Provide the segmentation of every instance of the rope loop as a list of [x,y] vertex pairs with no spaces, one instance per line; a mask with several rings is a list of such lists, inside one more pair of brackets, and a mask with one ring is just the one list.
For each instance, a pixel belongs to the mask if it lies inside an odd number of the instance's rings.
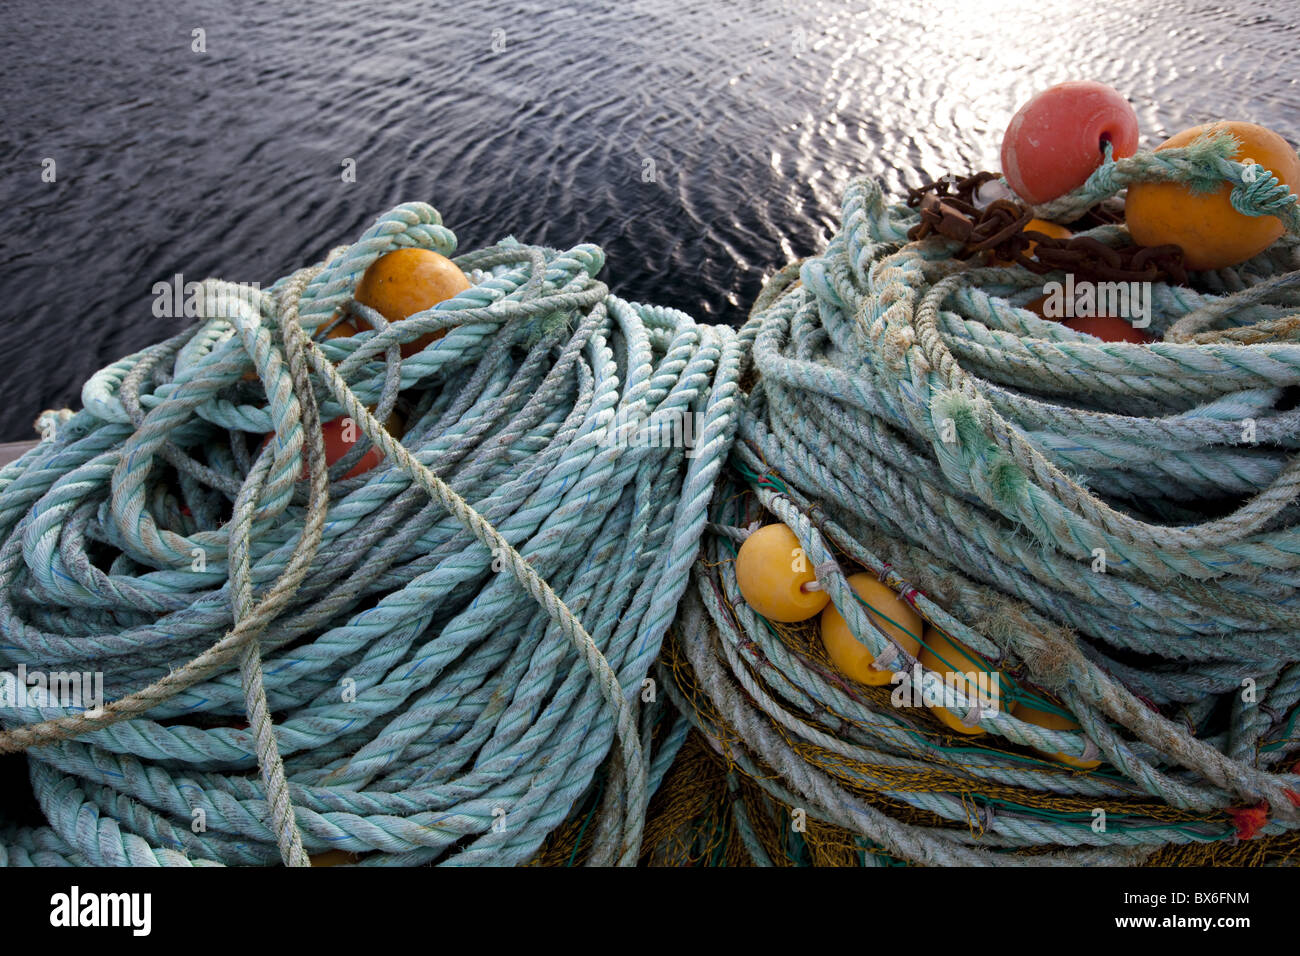
[[[637,862],[647,803],[685,735],[665,705],[642,697],[643,685],[687,582],[737,413],[743,344],[732,330],[700,326],[681,311],[623,301],[598,280],[605,254],[592,244],[561,251],[507,240],[454,258],[472,287],[429,310],[394,323],[352,298],[362,274],[386,252],[416,247],[455,257],[457,239],[430,205],[407,202],[382,215],[356,242],[263,288],[213,279],[201,283],[196,324],[91,376],[78,414],[46,413],[47,440],[0,473],[0,660],[4,672],[86,674],[103,700],[19,697],[0,709],[0,752],[27,751],[33,789],[49,827],[0,832],[0,863],[307,865],[329,850],[364,864],[524,864],[545,850],[573,815],[589,815],[583,858],[594,865]],[[330,463],[323,427],[341,419],[356,432],[352,449]],[[667,442],[639,440],[667,419],[690,427]],[[438,331],[445,334],[407,358],[400,347]],[[324,337],[344,319],[360,331],[348,337]]]

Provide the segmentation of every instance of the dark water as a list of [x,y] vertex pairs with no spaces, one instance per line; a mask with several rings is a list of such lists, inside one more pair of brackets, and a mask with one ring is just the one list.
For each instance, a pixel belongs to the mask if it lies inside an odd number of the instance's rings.
[[[152,284],[175,273],[265,283],[354,236],[389,205],[412,198],[434,202],[467,249],[507,235],[555,246],[598,241],[609,253],[606,278],[620,295],[683,308],[698,317],[737,324],[767,271],[820,247],[834,224],[839,190],[850,176],[866,171],[897,189],[919,181],[918,169],[995,168],[1002,130],[1019,103],[1039,88],[1072,77],[1113,83],[1134,101],[1148,145],[1183,127],[1217,118],[1248,118],[1300,140],[1300,97],[1293,57],[1300,36],[1297,0],[1093,0],[932,0],[806,4],[773,0],[692,5],[661,0],[561,4],[498,2],[209,2],[4,0],[0,10],[0,347],[7,362],[0,408],[0,440],[26,438],[39,409],[78,403],[81,381],[108,361],[176,331],[176,323],[151,316]],[[341,182],[343,159],[356,160],[357,182]],[[45,157],[56,160],[56,183],[40,181]],[[206,54],[191,51],[193,29],[205,30]]]

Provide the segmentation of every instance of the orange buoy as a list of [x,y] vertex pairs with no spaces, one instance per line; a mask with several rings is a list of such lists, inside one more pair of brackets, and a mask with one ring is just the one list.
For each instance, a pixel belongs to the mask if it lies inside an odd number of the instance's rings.
[[[918,613],[875,577],[867,573],[856,573],[846,578],[850,588],[867,606],[868,617],[913,657],[920,649],[919,637],[925,624]],[[892,670],[877,669],[871,666],[874,657],[868,649],[854,637],[844,618],[833,603],[828,603],[821,615],[820,628],[822,642],[834,666],[846,676],[868,685],[884,685],[892,682]]]
[[1018,110],[1009,124],[1002,143],[1001,158],[1005,180],[1020,197],[1030,204],[1044,203],[1082,185],[1104,160],[1104,147],[1109,142],[1114,158],[1130,156],[1137,150],[1139,131],[1137,116],[1125,97],[1110,86],[1092,81],[1070,81],[1048,88],[1035,95]]
[[1044,307],[1050,296],[1044,294],[1033,299],[1023,305],[1023,308],[1043,318],[1048,318],[1045,314]]
[[[349,417],[344,416],[322,424],[322,430],[327,465],[331,466],[345,456],[360,436],[360,429]],[[377,448],[371,447],[349,471],[341,477],[345,479],[354,477],[377,466],[382,458]]]
[[1134,327],[1131,322],[1112,316],[1103,315],[1078,317],[1068,319],[1061,323],[1071,329],[1108,342],[1130,342],[1138,344],[1150,344],[1154,339],[1143,331]]
[[350,320],[343,320],[334,325],[325,336],[325,340],[330,340],[338,338],[351,337],[357,334],[358,330]]
[[[347,416],[343,416],[321,424],[327,466],[331,466],[344,457],[361,436],[360,427]],[[372,446],[341,478],[348,479],[361,474],[377,466],[383,458],[379,449]],[[386,430],[399,440],[404,432],[405,424],[401,416],[395,411],[385,424]],[[301,475],[304,479],[309,476],[305,455]],[[266,436],[261,444],[263,448],[275,437],[273,433]]]
[[782,522],[756,529],[742,544],[735,562],[735,571],[739,588],[746,602],[756,612],[769,620],[790,623],[807,620],[820,612],[829,603],[829,596],[817,586],[815,575],[794,533]]
[[[434,251],[421,248],[403,248],[385,254],[369,266],[356,287],[355,300],[375,309],[390,322],[396,322],[428,309],[470,288],[470,282],[463,272],[449,259]],[[420,351],[445,334],[445,330],[440,330],[401,346],[401,355],[406,358]]]
[[[1126,219],[1132,239],[1140,245],[1150,246],[1174,243],[1183,248],[1185,265],[1192,269],[1216,269],[1236,265],[1262,252],[1282,235],[1286,227],[1276,215],[1249,216],[1237,211],[1231,203],[1232,184],[1226,183],[1209,193],[1196,193],[1188,184],[1167,182],[1143,182],[1129,185],[1126,202]],[[1290,144],[1277,133],[1253,123],[1226,121],[1186,129],[1162,143],[1156,151],[1187,146],[1203,134],[1217,129],[1233,134],[1240,144],[1230,157],[1240,162],[1250,158],[1295,191],[1300,190],[1300,158]]]
[[[1013,716],[1022,721],[1050,730],[1081,730],[1080,725],[1071,718],[1057,712],[1040,710],[1029,705],[1022,701],[1017,701],[1011,711]],[[1101,760],[1083,760],[1060,752],[1045,754],[1053,759],[1082,770],[1091,770],[1101,765]]]
[[[1000,674],[995,667],[963,643],[951,638],[936,628],[927,627],[923,636],[923,645],[917,658],[925,669],[936,672],[943,681],[946,688],[952,688],[971,700],[979,699],[986,706],[996,706],[1000,699]],[[958,733],[974,736],[985,734],[985,730],[977,726],[968,726],[949,710],[941,706],[932,706],[932,712],[947,726]]]

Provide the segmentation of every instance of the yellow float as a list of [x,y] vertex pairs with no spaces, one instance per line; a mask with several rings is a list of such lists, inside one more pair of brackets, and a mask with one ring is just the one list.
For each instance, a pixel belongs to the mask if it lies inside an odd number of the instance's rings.
[[[449,259],[434,251],[421,248],[403,248],[385,254],[368,267],[355,291],[355,301],[375,309],[390,322],[397,322],[429,309],[469,288],[470,282],[463,272]],[[443,329],[401,346],[401,356],[406,357],[417,353],[445,334]]]
[[829,596],[819,588],[815,576],[794,533],[785,524],[777,523],[759,528],[748,536],[742,544],[735,563],[735,569],[738,586],[747,604],[757,613],[770,620],[785,623],[804,621],[818,614],[829,603]]
[[[1081,729],[1079,724],[1069,717],[1052,711],[1046,711],[1035,708],[1022,701],[1017,701],[1010,713],[1017,719],[1048,730],[1061,731],[1076,731]],[[1101,760],[1085,760],[1057,752],[1048,754],[1043,752],[1052,759],[1082,770],[1091,770],[1101,765]]]
[[[847,578],[848,585],[867,607],[868,617],[913,657],[920,651],[919,636],[925,623],[918,613],[875,577],[867,573],[856,573]],[[892,671],[871,667],[874,658],[870,651],[853,636],[845,619],[833,604],[828,604],[822,612],[820,624],[821,639],[831,661],[840,672],[861,683],[878,686],[892,683]]]
[[[979,700],[990,706],[998,702],[993,693],[1000,695],[1000,672],[965,644],[949,637],[936,628],[927,627],[923,636],[924,645],[918,655],[919,662],[926,669],[937,673],[946,688],[951,687],[972,701]],[[949,710],[940,706],[933,706],[932,711],[945,725],[958,733],[974,736],[982,735],[987,732],[978,726],[968,726]],[[976,683],[972,684],[968,676],[974,674]],[[984,687],[978,686],[981,681],[986,682]]]
[[[1050,221],[1034,218],[1027,223],[1023,230],[1025,232],[1035,231],[1056,239],[1072,239],[1073,233],[1066,227]],[[1031,240],[1023,254],[1028,258],[1034,258],[1037,243]],[[1015,264],[1011,261],[994,257],[991,262],[992,265],[1001,266],[1009,266]]]
[[[1176,244],[1183,248],[1185,266],[1195,270],[1217,269],[1236,265],[1264,251],[1286,231],[1283,222],[1274,215],[1249,216],[1237,211],[1231,204],[1232,183],[1224,183],[1216,190],[1197,194],[1186,183],[1154,182],[1129,185],[1126,202],[1126,220],[1133,241],[1144,246]],[[1187,146],[1204,134],[1220,131],[1232,134],[1240,144],[1230,158],[1241,162],[1252,160],[1295,191],[1300,187],[1300,158],[1290,144],[1276,133],[1252,123],[1226,121],[1184,130],[1161,144],[1156,151]]]

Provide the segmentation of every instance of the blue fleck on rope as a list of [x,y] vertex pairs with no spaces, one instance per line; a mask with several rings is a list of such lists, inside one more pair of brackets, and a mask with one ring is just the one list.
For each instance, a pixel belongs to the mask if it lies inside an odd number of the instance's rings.
[[[394,324],[352,298],[363,271],[387,251],[412,246],[454,255],[457,240],[430,205],[409,202],[384,215],[355,243],[263,290],[207,279],[197,325],[97,372],[83,388],[83,412],[47,418],[47,440],[0,472],[0,672],[100,673],[107,703],[96,711],[66,700],[18,699],[14,682],[0,685],[0,752],[27,751],[32,789],[49,825],[0,829],[0,865],[302,865],[329,849],[357,853],[362,864],[524,864],[583,799],[603,785],[590,864],[635,863],[647,802],[684,737],[685,724],[665,717],[649,671],[687,582],[736,420],[741,339],[674,310],[622,301],[596,279],[605,257],[593,244],[560,251],[506,241],[456,258],[473,287],[434,308]],[[345,415],[357,426],[357,445],[327,470],[321,425]],[[446,335],[406,359],[399,346],[441,329]],[[342,476],[373,447],[383,461],[351,479]],[[348,338],[323,338],[344,317],[364,331]],[[383,427],[395,408],[407,421],[400,440]]]
[[[908,242],[916,211],[887,201],[877,183],[856,179],[844,193],[841,225],[823,254],[780,270],[757,301],[740,336],[751,345],[752,377],[729,470],[663,676],[680,707],[765,794],[765,811],[784,829],[794,808],[865,838],[896,858],[931,864],[1128,864],[1164,847],[1236,839],[1238,812],[1263,810],[1262,837],[1300,828],[1300,741],[1294,732],[1300,684],[1300,413],[1292,396],[1300,386],[1300,219],[1287,188],[1227,158],[1231,143],[1212,138],[1187,147],[1108,162],[1080,189],[1035,211],[1067,222],[1136,180],[1232,183],[1239,211],[1282,216],[1289,232],[1257,257],[1236,267],[1195,275],[1194,287],[1152,287],[1154,345],[1104,342],[1023,307],[1062,276],[955,259],[960,244],[940,237]],[[745,604],[732,569],[736,549],[755,522],[786,522],[854,636],[876,657],[888,653],[914,690],[913,658],[883,631],[845,583],[859,567],[879,577],[931,623],[995,663],[1014,685],[996,714],[967,698],[951,711],[988,736],[958,739],[922,707],[898,707],[834,671],[812,628],[774,628]],[[1018,700],[1074,718],[1081,730],[1049,730],[1015,718],[1005,705]],[[1126,809],[1098,827],[1094,814],[1044,812],[1043,800]],[[1103,763],[1086,774],[1043,756],[1052,752]],[[1113,246],[1128,240],[1121,226],[1081,233]],[[923,670],[919,684],[937,688],[938,675]]]

